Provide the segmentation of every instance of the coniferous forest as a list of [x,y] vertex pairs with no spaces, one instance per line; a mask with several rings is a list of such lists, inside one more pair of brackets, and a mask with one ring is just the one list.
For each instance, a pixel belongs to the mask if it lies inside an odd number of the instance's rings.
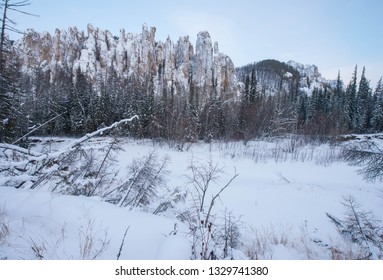
[[[201,88],[189,77],[188,91],[175,93],[173,86],[164,86],[160,91],[154,84],[154,75],[149,74],[140,76],[120,77],[112,69],[108,70],[108,75],[101,80],[94,82],[78,68],[73,74],[69,69],[58,68],[53,77],[48,69],[43,71],[42,67],[36,67],[33,73],[22,72],[20,63],[14,53],[3,51],[1,59],[1,80],[0,95],[1,103],[0,142],[11,142],[39,127],[36,131],[37,135],[79,136],[133,115],[138,115],[139,119],[130,125],[129,129],[121,130],[120,134],[134,137],[186,142],[200,140],[209,141],[213,139],[230,140],[249,139],[265,136],[279,135],[287,133],[300,134],[315,137],[326,137],[349,133],[366,133],[381,132],[383,128],[383,84],[381,78],[375,88],[371,88],[365,69],[356,67],[351,79],[346,85],[339,74],[336,80],[329,84],[316,87],[310,92],[302,91],[299,84],[302,79],[299,72],[285,63],[271,60],[251,64],[236,69],[238,84],[238,93],[226,92],[217,96],[214,81],[211,86]],[[160,78],[165,82],[159,67],[156,79]],[[284,73],[288,71],[294,74],[286,80]]]
[[87,35],[75,28],[56,30],[55,34],[44,33],[40,34],[31,29],[24,33],[23,38],[17,41],[10,40],[7,32],[19,32],[6,12],[13,9],[21,9],[30,3],[5,1],[0,47],[0,142],[12,142],[27,134],[70,136],[82,135],[134,115],[140,116],[128,129],[121,129],[120,134],[134,137],[183,142],[202,140],[209,142],[214,139],[228,140],[251,139],[259,137],[286,134],[301,134],[314,137],[326,137],[348,133],[370,133],[383,131],[383,83],[381,78],[374,89],[370,84],[365,69],[356,66],[351,80],[344,83],[339,72],[336,80],[324,80],[315,65],[304,66],[295,62],[286,63],[273,60],[265,60],[235,68],[229,57],[219,52],[218,43],[212,43],[209,33],[205,31],[198,34],[195,50],[187,35],[174,43],[169,37],[164,43],[155,39],[156,28],[143,25],[142,34],[126,34],[123,29],[118,37],[109,32],[88,25]]

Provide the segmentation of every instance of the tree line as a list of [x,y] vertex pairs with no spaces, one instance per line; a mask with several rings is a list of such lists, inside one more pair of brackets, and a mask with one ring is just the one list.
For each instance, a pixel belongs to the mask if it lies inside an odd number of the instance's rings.
[[[219,98],[214,92],[214,87],[201,89],[189,79],[189,91],[174,95],[173,85],[169,87],[167,82],[162,82],[163,89],[159,91],[154,85],[154,77],[150,73],[140,77],[132,75],[128,78],[122,78],[111,68],[104,77],[99,79],[96,83],[78,69],[75,73],[64,67],[57,67],[54,77],[49,71],[43,71],[40,67],[36,67],[33,73],[22,73],[16,58],[8,53],[1,64],[1,85],[0,90],[1,108],[0,137],[2,142],[10,142],[38,126],[50,120],[48,124],[41,127],[36,133],[42,135],[76,136],[91,132],[101,127],[136,114],[140,119],[130,124],[129,128],[119,133],[141,138],[151,138],[185,142],[190,141],[220,139],[226,140],[237,139],[250,139],[263,136],[277,135],[285,133],[296,133],[314,136],[331,136],[346,133],[366,133],[381,132],[383,128],[383,84],[381,79],[373,91],[363,69],[358,82],[357,66],[346,88],[339,73],[335,86],[316,87],[310,95],[299,90],[297,79],[293,80],[288,88],[281,88],[274,94],[269,94],[258,86],[257,72],[254,64],[240,75],[243,86],[238,99],[224,99],[232,94],[222,94]],[[202,103],[198,100],[208,91],[209,98]]]
[[[12,50],[12,44],[5,31],[21,32],[15,28],[15,22],[9,18],[9,12],[14,11],[29,15],[22,9],[31,3],[27,0],[2,0],[3,16],[1,20],[0,53],[0,142],[12,142],[34,130],[41,135],[60,135],[75,136],[90,132],[136,114],[140,119],[129,125],[128,129],[119,131],[119,133],[142,138],[152,138],[184,142],[201,140],[210,141],[214,139],[251,139],[257,137],[290,133],[296,133],[319,137],[350,133],[371,133],[383,131],[383,83],[381,78],[375,89],[371,88],[363,67],[359,82],[357,65],[349,83],[345,87],[339,72],[335,86],[325,85],[314,89],[310,95],[299,89],[299,73],[292,66],[273,60],[269,60],[247,65],[238,69],[239,80],[243,86],[239,88],[240,94],[233,92],[224,92],[218,95],[215,80],[210,87],[196,85],[190,72],[187,90],[180,90],[174,82],[166,80],[160,66],[156,75],[150,71],[128,77],[119,77],[113,68],[106,69],[106,75],[100,76],[94,81],[79,70],[68,69],[67,65],[56,66],[54,76],[50,70],[43,70],[43,66],[36,66],[32,72],[22,72],[17,56]],[[284,79],[284,73],[291,73],[287,87]],[[269,95],[266,88],[272,88],[274,93]],[[223,90],[231,91],[227,85]]]

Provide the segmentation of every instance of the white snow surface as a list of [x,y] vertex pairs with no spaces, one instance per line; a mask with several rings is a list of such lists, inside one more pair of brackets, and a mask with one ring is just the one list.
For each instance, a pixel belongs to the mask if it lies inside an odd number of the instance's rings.
[[[199,143],[187,144],[181,149],[170,148],[167,144],[159,145],[147,140],[124,139],[122,145],[124,149],[117,157],[122,172],[133,159],[145,155],[154,150],[161,156],[166,155],[170,157],[167,187],[193,190],[187,183],[188,166],[191,159],[205,163],[210,158],[226,170],[220,179],[222,185],[236,173],[240,174],[220,196],[213,210],[217,223],[225,210],[240,219],[241,245],[232,253],[235,258],[248,258],[251,250],[252,257],[271,259],[331,259],[329,244],[340,237],[325,213],[340,217],[344,214],[343,197],[354,196],[364,210],[371,210],[378,219],[383,220],[383,197],[381,184],[364,181],[357,168],[337,160],[330,160],[339,148],[324,144],[315,146],[307,144],[297,151],[281,152],[281,156],[275,156],[281,148],[286,148],[287,142],[278,140],[271,141],[233,142]],[[0,227],[0,259],[116,259],[123,242],[120,259],[189,259],[191,255],[191,237],[188,225],[176,218],[178,212],[195,207],[190,196],[170,211],[157,215],[137,209],[121,208],[103,201],[97,197],[71,196],[53,193],[37,189],[31,190],[0,187],[0,225],[6,226],[9,232],[2,239]],[[61,142],[51,142],[49,149],[55,149],[66,146],[75,139],[68,138]],[[219,190],[219,186],[214,186],[207,198]],[[39,153],[48,147],[41,145],[35,148]],[[128,228],[126,237],[123,241],[124,232]]]

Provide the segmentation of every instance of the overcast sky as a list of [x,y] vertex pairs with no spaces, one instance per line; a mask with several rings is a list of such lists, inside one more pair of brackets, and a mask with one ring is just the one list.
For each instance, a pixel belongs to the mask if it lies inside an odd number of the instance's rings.
[[36,18],[14,13],[8,16],[15,20],[21,30],[32,28],[38,31],[54,32],[55,28],[65,28],[75,26],[84,31],[88,23],[100,28],[109,30],[118,37],[120,28],[133,33],[140,33],[143,24],[156,27],[156,41],[163,41],[169,36],[176,42],[180,36],[188,35],[194,45],[198,31],[208,30],[213,40],[218,42],[220,51],[230,56],[236,66],[241,66],[252,62],[271,58],[286,62],[291,59],[304,64],[316,64],[325,78],[335,79],[339,69],[343,79],[347,85],[356,64],[361,75],[362,66],[366,66],[366,74],[373,87],[383,74],[383,0],[212,0],[191,0],[187,1],[151,0],[128,1],[124,0],[30,0],[31,4],[23,10],[40,15]]

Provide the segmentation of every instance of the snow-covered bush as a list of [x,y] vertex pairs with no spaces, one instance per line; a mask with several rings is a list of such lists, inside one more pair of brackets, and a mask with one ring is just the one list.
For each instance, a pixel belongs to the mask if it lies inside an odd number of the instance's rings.
[[0,185],[18,188],[25,188],[34,189],[43,187],[44,189],[68,194],[91,196],[106,191],[101,187],[104,185],[109,186],[115,174],[105,171],[113,160],[112,151],[118,149],[117,140],[113,139],[110,143],[93,145],[89,145],[89,140],[94,137],[102,134],[136,118],[136,116],[129,119],[125,119],[86,135],[55,151],[43,152],[35,152],[13,145],[0,143],[0,158],[2,159],[0,165]]
[[132,163],[128,166],[128,179],[124,180],[120,185],[104,195],[104,199],[121,207],[145,207],[152,203],[157,198],[159,188],[166,188],[166,181],[165,177],[168,173],[166,167],[169,161],[167,156],[160,158],[154,150],[147,155],[143,157],[133,159]]
[[67,194],[90,196],[100,196],[111,187],[111,183],[116,179],[117,174],[115,166],[116,162],[114,159],[120,150],[119,141],[115,138],[108,138],[100,143],[86,147],[79,148],[77,152],[67,165],[66,173],[61,174],[62,180],[57,184],[53,190],[63,192]]
[[[336,245],[331,248],[333,258],[341,259],[345,258],[370,259],[383,259],[383,227],[380,221],[375,218],[372,212],[362,210],[361,207],[354,197],[351,196],[344,199],[342,203],[345,208],[344,218],[341,219],[327,213],[327,215],[336,228],[341,237],[345,240],[345,244],[350,244],[354,246],[343,246],[339,249]],[[351,254],[348,248],[345,252],[345,247],[351,248],[353,252],[358,252]]]
[[217,242],[223,249],[223,258],[233,258],[233,249],[237,249],[242,246],[241,235],[241,229],[242,224],[239,218],[233,216],[231,212],[228,212],[225,208],[224,216],[219,220],[221,220],[216,233],[217,238]]
[[383,181],[383,149],[381,141],[375,141],[370,139],[366,139],[368,140],[358,141],[346,146],[343,153],[344,158],[352,165],[363,167],[360,172],[366,180],[371,181]]
[[168,211],[171,209],[175,209],[177,204],[181,203],[185,203],[186,198],[188,194],[187,190],[183,190],[179,187],[176,187],[173,191],[168,193],[169,194],[163,197],[164,198],[159,199],[158,205],[154,211],[152,213],[157,215]]

